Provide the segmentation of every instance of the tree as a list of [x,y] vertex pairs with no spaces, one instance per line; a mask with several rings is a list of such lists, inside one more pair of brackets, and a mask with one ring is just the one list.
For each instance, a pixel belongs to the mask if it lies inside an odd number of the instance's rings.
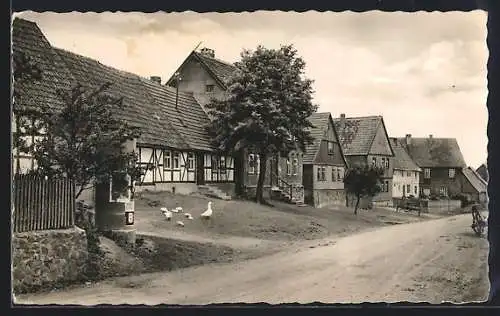
[[286,154],[293,150],[304,150],[305,146],[313,141],[308,128],[313,126],[307,119],[318,107],[312,103],[312,81],[304,77],[305,62],[302,58],[297,56],[297,52],[292,45],[286,45],[276,49],[267,49],[259,45],[255,51],[245,50],[241,53],[241,61],[235,63],[237,70],[228,81],[228,88],[226,98],[222,100],[213,100],[207,105],[208,111],[213,119],[208,129],[215,146],[223,152],[240,152],[247,150],[258,155],[261,162],[257,186],[256,201],[260,203],[265,203],[263,196],[263,186],[265,179],[267,160],[279,153]]
[[346,174],[344,178],[344,185],[348,194],[352,194],[357,198],[354,210],[354,213],[356,216],[359,205],[361,198],[366,197],[372,197],[381,192],[382,178],[384,171],[383,169],[378,167],[364,165],[366,166],[355,166],[347,170]]
[[[106,183],[118,173],[130,175],[134,181],[139,174],[136,155],[132,152],[123,152],[124,143],[139,136],[139,130],[123,121],[116,118],[115,113],[124,109],[123,99],[108,93],[112,83],[106,83],[95,89],[88,89],[79,84],[70,90],[61,90],[57,92],[63,101],[64,106],[60,109],[47,109],[36,113],[36,120],[40,121],[45,131],[42,138],[32,146],[31,153],[37,162],[38,166],[36,172],[51,177],[65,176],[74,181],[78,188],[75,199],[86,189],[90,188],[96,183]],[[124,187],[128,183],[119,183]]]

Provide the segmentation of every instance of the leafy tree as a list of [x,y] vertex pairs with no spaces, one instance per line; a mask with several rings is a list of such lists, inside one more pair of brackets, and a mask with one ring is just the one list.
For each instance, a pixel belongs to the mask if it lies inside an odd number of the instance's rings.
[[259,45],[255,51],[245,50],[241,53],[241,60],[235,64],[237,70],[228,81],[227,97],[222,100],[212,100],[207,106],[210,115],[213,119],[209,127],[209,132],[213,139],[214,145],[223,152],[241,152],[245,150],[257,154],[261,162],[260,166],[256,198],[257,202],[264,203],[263,194],[263,186],[265,179],[267,159],[280,153],[287,154],[293,150],[304,150],[305,146],[313,140],[307,127],[313,127],[307,118],[316,111],[317,106],[312,103],[312,81],[304,77],[305,62],[301,57],[297,56],[297,52],[292,45],[286,45],[276,49],[267,49]]
[[[74,181],[79,189],[76,193],[75,199],[86,189],[90,188],[96,183],[102,182],[106,183],[111,177],[115,178],[117,172],[131,175],[132,180],[136,180],[139,175],[136,155],[131,152],[127,153],[122,150],[125,141],[138,137],[139,130],[123,121],[116,118],[115,113],[124,109],[123,99],[112,95],[109,91],[111,83],[106,83],[95,89],[87,89],[81,85],[77,85],[69,91],[57,91],[65,105],[60,109],[41,111],[36,114],[36,120],[40,121],[45,131],[44,135],[31,149],[31,153],[36,160],[38,165],[37,172],[50,177],[65,176]],[[121,183],[123,187],[127,183]]]
[[355,166],[347,170],[344,179],[344,183],[346,190],[348,194],[352,194],[357,198],[354,210],[354,214],[357,214],[357,212],[361,198],[366,197],[372,197],[381,192],[382,177],[384,172],[382,168],[371,166],[363,165],[365,166]]

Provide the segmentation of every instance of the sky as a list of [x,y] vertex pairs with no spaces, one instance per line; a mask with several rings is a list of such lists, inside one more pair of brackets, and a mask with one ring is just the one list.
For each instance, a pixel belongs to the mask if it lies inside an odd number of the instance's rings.
[[259,45],[274,49],[283,44],[293,44],[306,63],[306,76],[314,81],[314,102],[319,105],[319,112],[331,112],[335,118],[343,113],[349,116],[383,115],[389,137],[402,137],[409,133],[415,137],[443,137],[456,138],[468,165],[476,168],[487,159],[487,96],[486,65],[488,54],[486,43],[486,15],[483,11],[435,13],[390,13],[375,11],[361,13],[347,12],[342,13],[309,11],[304,13],[259,11],[251,13],[197,13],[193,12],[173,13],[51,13],[20,12],[16,16],[36,22],[49,41],[54,46],[96,59],[102,63],[146,77],[160,76],[165,83],[192,50],[201,42],[200,46],[214,49],[217,58],[230,62],[238,61],[242,49],[254,49]]

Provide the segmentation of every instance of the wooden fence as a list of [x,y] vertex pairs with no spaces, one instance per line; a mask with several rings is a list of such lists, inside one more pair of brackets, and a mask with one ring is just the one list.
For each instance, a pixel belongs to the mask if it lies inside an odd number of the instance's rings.
[[54,229],[63,229],[73,227],[74,223],[75,204],[75,186],[69,179],[46,179],[42,177],[34,175],[16,174],[14,180],[13,187],[14,209],[13,224],[14,232],[21,232]]

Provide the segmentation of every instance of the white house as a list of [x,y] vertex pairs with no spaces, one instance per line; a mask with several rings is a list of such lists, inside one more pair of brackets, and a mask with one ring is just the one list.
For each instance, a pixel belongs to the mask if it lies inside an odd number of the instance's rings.
[[407,197],[411,196],[418,197],[420,192],[419,182],[421,170],[411,158],[397,138],[391,138],[391,144],[395,154],[394,161],[393,184],[392,196],[395,198]]

